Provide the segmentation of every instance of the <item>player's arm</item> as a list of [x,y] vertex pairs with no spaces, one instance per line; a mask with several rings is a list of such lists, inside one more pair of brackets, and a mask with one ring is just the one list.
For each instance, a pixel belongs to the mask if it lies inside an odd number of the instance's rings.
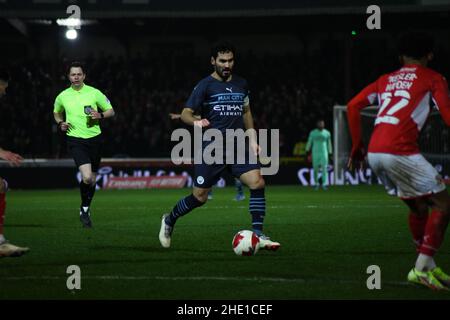
[[66,122],[64,118],[64,107],[61,101],[59,96],[55,99],[54,106],[54,112],[53,110],[54,119],[60,130],[64,132],[68,131],[71,128],[70,123]]
[[305,149],[306,154],[306,158],[309,163],[312,161],[312,154],[310,152],[313,142],[313,132],[312,130],[309,134],[307,143]]
[[54,115],[54,119],[58,125],[62,122],[64,122],[64,119],[63,112],[54,112],[53,115]]
[[62,112],[54,112],[53,115],[54,115],[54,119],[60,130],[64,132],[68,131],[71,127],[70,123],[66,122],[64,119],[64,113]]
[[305,149],[305,150],[307,154],[310,150],[312,145],[312,131],[311,131],[308,137],[307,143]]
[[172,120],[176,120],[181,118],[181,114],[171,113],[169,113],[169,118]]
[[245,129],[254,129],[254,122],[251,110],[249,105],[245,105],[243,109],[243,120]]
[[103,119],[110,118],[115,116],[115,112],[113,108],[112,108],[102,112],[95,111],[95,110],[90,113],[92,119]]
[[114,117],[115,113],[115,112],[108,98],[99,90],[97,90],[96,93],[96,103],[101,112],[94,110],[90,113],[91,118],[94,119],[104,119]]
[[[181,114],[171,113],[169,113],[169,116],[171,120],[174,120],[181,119]],[[198,115],[193,115],[195,119],[196,118],[198,120],[199,120],[202,118]]]
[[328,135],[327,143],[328,153],[331,155],[333,151],[332,146],[331,138],[331,134]]
[[444,77],[440,77],[433,81],[432,86],[432,94],[433,100],[447,126],[450,126],[450,96],[447,82]]
[[254,130],[254,122],[252,114],[249,103],[246,103],[243,108],[243,117],[244,127],[246,130],[253,129],[253,130],[248,131],[249,135],[250,148],[251,147],[252,148],[256,155],[258,155],[261,151],[261,149],[259,145],[258,146],[256,131]]
[[7,150],[5,150],[0,147],[0,158],[5,160],[9,162],[11,164],[16,166],[20,165],[20,164],[23,159],[20,155]]
[[353,161],[362,161],[365,156],[365,152],[362,144],[361,131],[361,110],[373,104],[377,96],[377,83],[373,82],[365,88],[352,99],[350,101],[347,105],[347,115],[352,141],[352,148],[348,166],[351,167]]
[[181,120],[185,123],[192,126],[206,127],[210,124],[208,120],[206,119],[201,119],[201,117],[196,115],[194,115],[194,110],[186,107],[182,111],[181,116]]
[[201,81],[194,89],[191,94],[187,101],[185,106],[182,111],[181,116],[181,120],[188,125],[192,126],[201,127],[206,127],[210,125],[209,121],[206,119],[201,119],[201,116],[194,115],[194,113],[200,114],[204,103],[206,94],[206,86]]
[[313,131],[311,131],[308,136],[308,141],[306,143],[305,150],[306,156],[306,160],[309,162],[313,161],[312,160],[312,154],[310,153],[312,144],[313,144],[313,140],[312,135]]

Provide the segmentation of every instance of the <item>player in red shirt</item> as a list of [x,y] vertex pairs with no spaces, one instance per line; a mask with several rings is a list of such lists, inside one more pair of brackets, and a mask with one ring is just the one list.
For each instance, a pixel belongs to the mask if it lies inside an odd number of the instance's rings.
[[365,88],[348,103],[348,119],[353,145],[348,165],[351,167],[363,161],[366,155],[361,139],[361,126],[360,111],[369,105],[378,104],[379,108],[369,145],[367,158],[370,166],[384,185],[388,193],[400,197],[410,209],[409,218],[409,225],[418,253],[418,257],[415,266],[408,274],[408,281],[424,285],[437,290],[448,290],[450,286],[450,278],[435,263],[433,256],[442,244],[450,215],[450,199],[442,178],[435,169],[420,153],[417,140],[419,133],[426,121],[431,110],[430,103],[431,99],[439,111],[445,123],[450,127],[450,99],[448,85],[443,76],[427,67],[428,62],[433,58],[432,50],[433,41],[428,35],[416,32],[403,35],[399,42],[400,59],[403,66],[399,70],[382,76]]
[[[16,246],[7,242],[3,234],[3,228],[6,205],[6,192],[8,188],[8,185],[6,181],[0,177],[0,257],[20,256],[29,250],[28,248],[24,248]],[[19,165],[22,160],[21,156],[12,152],[5,150],[0,147],[0,159],[4,159],[13,165]],[[4,69],[0,69],[0,98],[6,93],[6,89],[8,85],[10,77],[8,72]]]

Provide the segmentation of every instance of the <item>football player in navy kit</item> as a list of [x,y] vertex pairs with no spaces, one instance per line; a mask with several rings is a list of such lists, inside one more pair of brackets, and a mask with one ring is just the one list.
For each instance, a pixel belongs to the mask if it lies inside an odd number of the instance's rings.
[[[182,121],[189,125],[206,129],[211,128],[218,129],[224,136],[227,129],[242,130],[253,129],[254,125],[250,105],[248,84],[246,80],[232,73],[235,62],[235,47],[231,44],[224,41],[213,46],[211,50],[211,63],[214,69],[213,73],[200,81],[194,89],[183,110],[181,116]],[[208,198],[208,193],[217,181],[224,170],[230,170],[231,174],[240,179],[250,190],[250,202],[249,209],[252,220],[252,229],[258,236],[260,240],[260,249],[276,250],[280,247],[280,243],[273,241],[263,233],[263,222],[265,215],[265,182],[261,174],[260,165],[251,161],[246,157],[244,163],[239,162],[231,164],[227,162],[209,164],[203,163],[195,163],[195,175],[193,193],[177,202],[170,213],[163,215],[159,235],[160,244],[166,248],[170,248],[172,233],[177,219],[196,208],[205,204]],[[247,153],[249,150],[256,156],[260,151],[255,131],[249,135],[249,142],[245,145]],[[211,142],[203,142],[203,149]],[[237,146],[236,142],[233,147],[236,152]]]

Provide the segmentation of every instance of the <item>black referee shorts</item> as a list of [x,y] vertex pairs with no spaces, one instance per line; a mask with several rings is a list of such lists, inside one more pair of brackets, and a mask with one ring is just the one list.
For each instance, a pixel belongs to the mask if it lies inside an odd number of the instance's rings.
[[101,134],[94,137],[86,139],[67,136],[67,147],[69,152],[72,156],[75,162],[77,167],[78,167],[84,164],[91,164],[92,172],[97,172],[98,170],[101,159],[101,149],[102,141]]

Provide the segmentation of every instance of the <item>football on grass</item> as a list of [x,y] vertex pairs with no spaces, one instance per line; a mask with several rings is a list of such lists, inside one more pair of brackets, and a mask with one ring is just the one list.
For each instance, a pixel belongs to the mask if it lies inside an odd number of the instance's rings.
[[240,256],[250,256],[254,255],[258,252],[259,246],[259,239],[257,235],[253,232],[248,230],[242,230],[237,233],[234,237],[232,242],[232,246],[235,253]]

